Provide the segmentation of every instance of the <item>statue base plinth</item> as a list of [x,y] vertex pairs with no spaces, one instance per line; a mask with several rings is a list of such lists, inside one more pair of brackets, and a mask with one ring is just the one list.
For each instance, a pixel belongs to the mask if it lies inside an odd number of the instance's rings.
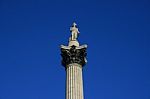
[[69,45],[67,46],[73,46],[73,45],[78,47],[79,46],[79,42],[76,40],[71,40],[73,41],[69,41]]

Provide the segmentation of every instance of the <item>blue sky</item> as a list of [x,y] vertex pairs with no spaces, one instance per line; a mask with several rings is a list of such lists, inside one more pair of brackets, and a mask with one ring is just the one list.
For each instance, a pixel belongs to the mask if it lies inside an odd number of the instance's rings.
[[84,87],[84,91],[85,99],[150,99],[150,22],[150,1],[148,0],[106,0],[105,1],[99,0],[63,0],[65,1],[56,0],[0,0],[0,99],[65,99],[65,70],[63,66],[61,66],[60,45],[63,44],[67,45],[70,34],[69,29],[74,21],[77,23],[80,31],[79,40],[80,44],[88,44],[88,57],[87,55],[88,63],[83,69]]

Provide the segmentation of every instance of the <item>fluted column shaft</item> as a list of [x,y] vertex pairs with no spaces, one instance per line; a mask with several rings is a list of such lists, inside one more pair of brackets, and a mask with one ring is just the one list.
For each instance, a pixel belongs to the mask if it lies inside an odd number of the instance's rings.
[[66,77],[67,75],[66,80],[66,99],[84,99],[83,96],[83,88],[82,73],[82,66],[76,63],[73,63],[66,66]]

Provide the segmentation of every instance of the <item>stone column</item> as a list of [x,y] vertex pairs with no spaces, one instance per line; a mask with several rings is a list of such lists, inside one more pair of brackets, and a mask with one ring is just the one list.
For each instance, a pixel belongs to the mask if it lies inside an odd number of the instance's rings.
[[66,71],[66,99],[84,99],[83,90],[83,86],[82,73],[82,69],[86,62],[86,58],[85,60],[86,54],[86,50],[87,46],[85,45],[81,46],[61,46],[62,63],[63,66],[65,67]]
[[84,99],[83,92],[83,88],[82,73],[82,69],[84,65],[85,65],[87,61],[86,60],[86,53],[87,45],[84,45],[80,46],[78,41],[77,40],[78,35],[80,32],[78,30],[76,23],[73,23],[72,27],[70,29],[71,33],[71,37],[70,37],[68,46],[61,45],[61,51],[62,61],[62,65],[65,67],[66,71],[66,99]]
[[66,69],[66,73],[67,77],[66,80],[66,99],[83,99],[83,90],[82,75],[82,69],[81,65],[74,63],[73,64],[69,64]]

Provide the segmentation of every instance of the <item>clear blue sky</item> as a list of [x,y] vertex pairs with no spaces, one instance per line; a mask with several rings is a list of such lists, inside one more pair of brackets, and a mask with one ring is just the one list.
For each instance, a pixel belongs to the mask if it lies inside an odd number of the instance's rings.
[[65,70],[61,63],[60,50],[59,46],[62,44],[67,44],[70,35],[69,28],[74,20],[78,24],[80,32],[79,40],[81,44],[88,44],[88,64],[83,68],[84,84],[84,91],[85,99],[150,99],[150,1],[148,0],[100,0],[66,0],[62,1],[56,0],[0,0],[0,99],[65,99]]

